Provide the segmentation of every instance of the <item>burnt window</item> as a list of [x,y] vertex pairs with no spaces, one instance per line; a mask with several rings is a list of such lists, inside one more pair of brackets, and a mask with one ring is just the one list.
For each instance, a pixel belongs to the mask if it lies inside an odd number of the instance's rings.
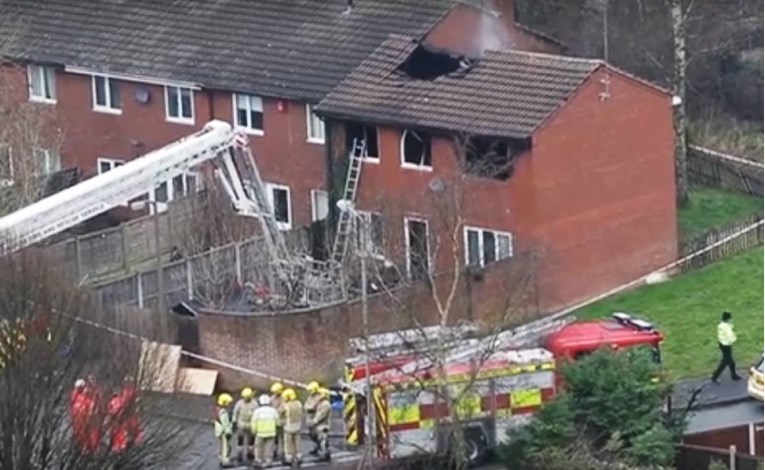
[[427,279],[430,271],[429,256],[428,229],[428,225],[427,221],[407,218],[406,223],[407,268],[410,278],[414,280],[421,279]]
[[377,128],[376,126],[366,124],[357,122],[346,122],[346,147],[350,152],[353,147],[354,141],[366,141],[366,147],[365,158],[373,160],[379,159],[378,137]]
[[467,139],[464,145],[464,154],[465,171],[470,174],[482,177],[506,180],[512,176],[514,159],[519,153],[528,148],[526,143],[487,138],[474,138]]
[[433,80],[441,76],[448,75],[457,72],[466,66],[467,62],[462,58],[445,52],[437,51],[420,43],[412,52],[403,63],[399,65],[398,70],[413,79],[428,80]]
[[405,166],[421,168],[432,168],[431,145],[431,139],[429,135],[421,132],[410,130],[406,130],[402,133],[401,140],[401,145],[402,165]]

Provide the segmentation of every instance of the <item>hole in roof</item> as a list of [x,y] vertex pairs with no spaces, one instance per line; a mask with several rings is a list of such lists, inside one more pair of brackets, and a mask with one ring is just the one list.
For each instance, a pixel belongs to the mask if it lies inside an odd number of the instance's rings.
[[428,47],[423,44],[419,44],[410,54],[405,61],[398,66],[397,70],[414,79],[425,80],[433,80],[441,76],[455,74],[460,72],[464,72],[471,68],[474,62],[464,57],[451,54],[447,52],[437,51]]

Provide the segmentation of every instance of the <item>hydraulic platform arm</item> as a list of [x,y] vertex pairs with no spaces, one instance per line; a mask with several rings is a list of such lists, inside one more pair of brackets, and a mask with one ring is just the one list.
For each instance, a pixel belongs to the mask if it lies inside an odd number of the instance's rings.
[[[185,173],[202,163],[220,157],[224,160],[222,171],[228,173],[227,178],[240,188],[243,184],[239,173],[234,171],[228,164],[233,153],[244,150],[249,155],[246,139],[234,130],[230,124],[220,121],[211,121],[199,131],[105,173],[93,177],[53,195],[0,218],[0,254],[17,251],[70,228],[86,220],[143,195],[165,182]],[[234,204],[238,212],[244,215],[255,215],[269,210],[267,205],[259,204],[257,208],[244,205],[235,199]],[[281,235],[268,220],[263,220],[264,230],[268,232],[269,241],[278,246],[285,246]],[[283,255],[277,251],[276,257]]]

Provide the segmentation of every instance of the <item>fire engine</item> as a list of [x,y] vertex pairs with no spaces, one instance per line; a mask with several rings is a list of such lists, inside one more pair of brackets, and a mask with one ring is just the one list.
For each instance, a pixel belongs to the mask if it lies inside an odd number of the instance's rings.
[[[450,446],[451,426],[459,425],[463,432],[468,460],[475,463],[481,460],[504,439],[508,428],[524,425],[545,402],[552,399],[563,385],[558,371],[562,362],[576,360],[602,347],[621,349],[643,346],[649,348],[657,362],[661,361],[660,346],[664,337],[650,323],[620,312],[608,319],[589,321],[566,320],[546,323],[542,327],[513,332],[514,343],[507,341],[492,353],[486,349],[487,341],[496,342],[496,337],[482,341],[470,337],[472,332],[461,329],[440,332],[454,341],[451,347],[458,351],[445,361],[445,375],[436,374],[434,365],[420,360],[420,366],[413,366],[417,356],[421,357],[423,344],[414,344],[410,341],[393,339],[396,333],[384,334],[385,339],[376,338],[378,355],[370,344],[369,381],[372,387],[375,438],[377,457],[393,459],[424,454],[444,455]],[[347,387],[355,392],[346,395],[345,411],[347,444],[361,444],[365,426],[363,409],[359,410],[359,403],[365,401],[367,364],[363,353],[347,360]],[[428,343],[426,336],[440,333],[435,330],[424,335],[423,343]],[[361,349],[359,340],[354,340],[351,348]],[[448,392],[449,404],[445,398]]]

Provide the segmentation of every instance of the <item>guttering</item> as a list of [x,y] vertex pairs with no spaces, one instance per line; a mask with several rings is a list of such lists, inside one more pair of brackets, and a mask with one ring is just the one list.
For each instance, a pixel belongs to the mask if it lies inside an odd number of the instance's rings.
[[132,75],[105,72],[93,69],[71,66],[65,66],[64,70],[69,73],[87,75],[103,76],[120,80],[135,82],[154,85],[167,86],[176,86],[193,89],[194,90],[201,90],[202,86],[197,83],[174,80],[170,80]]

